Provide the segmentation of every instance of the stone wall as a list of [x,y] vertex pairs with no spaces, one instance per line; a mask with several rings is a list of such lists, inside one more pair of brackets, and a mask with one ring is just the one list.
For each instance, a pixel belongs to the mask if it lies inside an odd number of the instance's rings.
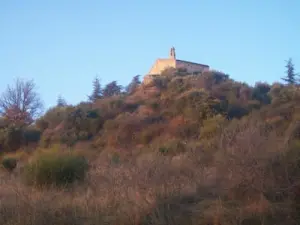
[[160,73],[169,67],[177,68],[176,67],[176,60],[174,59],[157,59],[155,63],[152,67],[149,73],[150,74],[162,74]]
[[179,60],[176,60],[176,67],[177,69],[181,68],[185,68],[189,74],[190,73],[201,72],[209,69],[209,66],[193,63]]
[[155,63],[148,74],[157,75],[155,74],[160,74],[166,69],[170,67],[176,68],[177,69],[181,68],[185,68],[189,74],[190,73],[201,72],[209,69],[209,66],[180,60],[170,59],[157,59]]

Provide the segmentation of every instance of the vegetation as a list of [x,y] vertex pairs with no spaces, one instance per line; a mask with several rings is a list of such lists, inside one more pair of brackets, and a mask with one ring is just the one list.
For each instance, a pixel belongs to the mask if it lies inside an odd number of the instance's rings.
[[70,184],[76,181],[84,180],[86,174],[87,168],[87,161],[83,157],[68,153],[64,153],[50,152],[45,152],[37,155],[32,161],[27,164],[25,168],[24,177],[27,183],[35,185],[40,187],[43,186],[60,186]]
[[[68,105],[61,97],[56,105],[32,123],[17,123],[8,114],[12,112],[3,107],[0,122],[0,155],[2,166],[13,173],[1,172],[1,185],[0,224],[32,225],[55,224],[59,225],[72,224],[112,224],[145,225],[155,224],[168,225],[186,224],[197,225],[211,224],[246,225],[265,225],[282,224],[291,225],[300,223],[300,152],[300,91],[294,66],[289,59],[287,66],[286,84],[277,83],[271,84],[258,82],[253,86],[232,80],[227,74],[214,71],[206,71],[200,74],[189,74],[183,70],[168,69],[147,85],[141,83],[136,75],[124,90],[115,80],[102,88],[98,78],[94,80],[92,93],[87,102],[82,102],[76,106]],[[14,96],[15,89],[10,88],[3,96]]]
[[32,81],[24,81],[20,79],[17,79],[14,86],[8,86],[6,91],[1,95],[0,100],[0,112],[2,115],[13,123],[27,124],[31,124],[36,117],[41,113],[42,107],[42,103],[36,90],[35,83]]
[[93,90],[92,94],[88,97],[90,101],[95,102],[96,100],[101,98],[103,93],[102,94],[102,90],[99,78],[97,77],[96,77],[93,82]]
[[295,70],[294,65],[291,58],[287,61],[286,69],[287,67],[286,73],[286,77],[285,77],[281,79],[291,85],[293,85],[297,83],[298,82],[297,78],[298,74],[295,73]]
[[15,158],[10,157],[6,157],[4,159],[3,157],[1,164],[2,162],[3,169],[4,167],[7,171],[11,172],[16,168],[17,164],[17,159]]

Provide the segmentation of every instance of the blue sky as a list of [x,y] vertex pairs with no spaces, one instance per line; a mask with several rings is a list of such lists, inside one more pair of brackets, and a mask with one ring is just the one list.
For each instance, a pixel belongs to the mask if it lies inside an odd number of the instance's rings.
[[35,80],[46,108],[56,103],[57,96],[61,94],[69,103],[75,104],[85,99],[91,91],[93,78],[98,75],[104,84],[116,79],[120,84],[125,85],[137,74],[145,75],[149,70],[157,57],[168,57],[170,47],[175,46],[177,58],[210,65],[212,68],[226,72],[234,79],[252,84],[258,81],[274,82],[280,79],[284,73],[285,60],[292,56],[297,71],[300,71],[300,0],[187,0],[183,1],[159,0],[81,0],[0,0],[0,92],[4,91],[8,83],[12,84],[16,77]]

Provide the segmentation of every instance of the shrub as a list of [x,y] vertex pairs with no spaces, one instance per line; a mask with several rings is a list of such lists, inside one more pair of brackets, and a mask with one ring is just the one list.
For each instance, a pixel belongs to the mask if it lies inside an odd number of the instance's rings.
[[31,128],[29,129],[25,129],[23,133],[24,137],[24,141],[27,143],[32,142],[38,142],[40,140],[41,136],[41,131],[36,129]]
[[42,131],[46,130],[49,126],[49,122],[42,118],[41,118],[37,120],[36,121],[36,127]]
[[72,108],[73,107],[53,107],[46,112],[44,116],[37,121],[37,127],[42,130],[46,129],[48,128],[53,129],[58,126],[61,122],[65,120],[70,110],[71,112]]
[[3,167],[4,168],[10,172],[11,172],[16,168],[17,164],[17,159],[10,157],[6,157],[4,158],[3,158],[1,163]]
[[9,127],[0,130],[0,144],[2,147],[4,151],[14,151],[20,148],[21,145],[23,141],[23,131],[21,128],[13,126],[9,126]]
[[184,142],[183,142],[176,140],[171,140],[162,146],[158,149],[161,154],[167,156],[174,156],[179,154],[185,152],[185,146]]
[[217,135],[221,129],[221,128],[225,121],[226,121],[224,117],[220,115],[218,115],[207,119],[203,121],[203,126],[200,131],[200,135],[199,138],[212,138],[216,136],[218,136]]
[[60,142],[64,144],[65,144],[70,147],[75,145],[78,140],[78,136],[76,134],[73,130],[68,130],[64,132],[60,137]]
[[113,164],[119,164],[120,160],[120,157],[118,153],[114,153],[112,156],[111,160]]
[[85,158],[71,153],[53,153],[46,152],[38,155],[33,161],[29,162],[25,168],[24,173],[24,178],[26,183],[32,185],[43,187],[48,186],[61,186],[70,184],[76,181],[82,181],[85,177],[88,168],[88,164]]

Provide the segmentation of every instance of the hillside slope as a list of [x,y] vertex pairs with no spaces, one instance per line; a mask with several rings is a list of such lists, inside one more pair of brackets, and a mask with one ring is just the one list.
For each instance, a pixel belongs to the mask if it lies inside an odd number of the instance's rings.
[[[257,83],[254,87],[234,81],[223,73],[208,71],[200,75],[177,74],[170,72],[146,85],[141,84],[134,91],[73,106],[54,107],[36,122],[35,126],[25,128],[22,132],[27,137],[25,142],[19,141],[19,150],[4,156],[18,158],[18,167],[12,174],[2,173],[0,216],[0,224],[62,224],[166,224],[191,224],[195,225],[214,224],[299,224],[300,127],[299,123],[300,113],[300,91],[298,87],[273,84]],[[49,152],[58,156],[65,151],[75,153],[88,159],[89,171],[83,183],[76,184],[66,190],[61,188],[37,189],[25,184],[22,179],[26,166],[41,152]],[[8,132],[8,125],[2,124],[2,133]],[[2,141],[0,148],[5,149],[7,142]]]

